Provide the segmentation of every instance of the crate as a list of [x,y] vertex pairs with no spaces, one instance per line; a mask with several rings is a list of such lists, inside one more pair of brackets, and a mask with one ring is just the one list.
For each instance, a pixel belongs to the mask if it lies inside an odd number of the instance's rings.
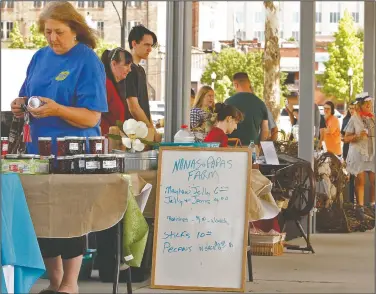
[[284,249],[284,245],[285,233],[269,235],[267,234],[256,234],[250,233],[250,239],[251,243],[250,250],[252,255],[259,256],[279,256],[283,254]]

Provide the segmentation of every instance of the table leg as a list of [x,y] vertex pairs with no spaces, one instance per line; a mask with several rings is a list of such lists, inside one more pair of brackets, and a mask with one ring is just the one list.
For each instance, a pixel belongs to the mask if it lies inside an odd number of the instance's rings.
[[116,251],[114,276],[113,285],[113,294],[117,294],[118,292],[119,277],[120,271],[121,251],[121,222],[119,222],[116,226]]

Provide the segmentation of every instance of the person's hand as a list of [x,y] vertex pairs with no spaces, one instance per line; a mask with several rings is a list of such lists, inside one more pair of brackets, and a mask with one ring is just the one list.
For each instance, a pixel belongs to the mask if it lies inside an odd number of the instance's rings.
[[28,110],[34,118],[42,118],[54,116],[57,116],[58,110],[60,105],[53,100],[48,98],[42,97],[40,97],[40,99],[43,104],[43,105],[37,108],[32,108],[28,107]]
[[365,130],[363,130],[360,134],[360,136],[359,134],[360,139],[367,139],[368,137],[368,132]]
[[22,107],[22,105],[26,104],[26,97],[19,97],[12,101],[11,106],[11,110],[14,116],[18,118],[20,118],[24,117],[24,111]]

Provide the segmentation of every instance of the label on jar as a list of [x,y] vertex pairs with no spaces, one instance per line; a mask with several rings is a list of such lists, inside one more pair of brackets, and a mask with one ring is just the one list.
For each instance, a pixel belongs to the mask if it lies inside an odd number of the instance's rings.
[[85,168],[85,160],[79,160],[79,168]]
[[4,143],[2,146],[2,151],[8,151],[8,143]]
[[96,145],[96,151],[102,151],[103,148],[102,143],[96,143],[95,147]]
[[109,161],[103,161],[103,168],[106,169],[111,169],[116,168],[116,160],[111,160]]
[[79,150],[78,147],[79,149],[79,144],[77,143],[69,143],[69,150],[78,151]]
[[98,167],[98,162],[96,161],[88,161],[90,162],[86,162],[86,169],[97,169]]

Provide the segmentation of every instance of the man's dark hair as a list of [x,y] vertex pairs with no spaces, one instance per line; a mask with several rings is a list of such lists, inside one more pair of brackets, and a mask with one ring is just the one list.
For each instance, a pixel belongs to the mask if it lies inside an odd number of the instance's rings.
[[250,81],[247,73],[245,72],[237,72],[239,73],[235,73],[233,77],[233,81],[240,81],[238,82]]
[[335,113],[335,108],[334,103],[330,101],[326,101],[325,104],[326,105],[330,106],[331,110],[331,114],[334,115]]
[[191,88],[191,97],[195,97],[195,95],[196,95],[194,90]]
[[152,36],[153,40],[152,48],[153,46],[153,48],[157,46],[158,43],[156,34],[142,25],[137,25],[132,28],[129,34],[128,39],[130,49],[133,49],[132,42],[132,41],[136,41],[137,44],[139,44],[142,39],[143,39],[144,35],[148,35]]

